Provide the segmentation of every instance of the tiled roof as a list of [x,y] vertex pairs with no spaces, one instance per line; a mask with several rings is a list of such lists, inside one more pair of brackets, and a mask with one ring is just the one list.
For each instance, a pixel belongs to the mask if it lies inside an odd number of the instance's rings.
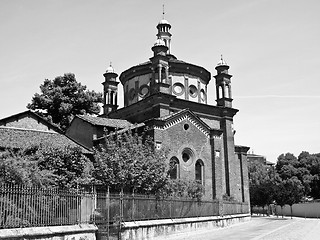
[[186,109],[183,109],[178,111],[164,116],[156,118],[158,120],[164,121],[170,118],[171,117],[172,117],[178,114],[179,113],[186,111]]
[[192,116],[196,119],[198,119],[196,120],[207,128],[217,129],[217,127],[212,127],[207,124],[207,122],[203,121],[204,120],[200,118],[190,110],[188,109],[183,109],[181,110],[180,110],[176,112],[172,113],[168,115],[163,116],[155,119],[159,120],[166,121],[170,119],[172,119],[179,115],[186,113],[190,114]]
[[[134,131],[132,130],[138,129],[145,126],[145,123],[140,123],[138,124],[133,124],[129,127],[119,130],[116,132],[112,132],[107,136],[111,136],[115,134],[119,134],[124,133],[131,130]],[[93,141],[98,142],[102,139],[106,138],[106,136],[104,136],[99,138]]]
[[[30,116],[36,119],[43,124],[49,128],[47,129],[52,129],[52,130],[57,132],[62,133],[62,130],[58,127],[55,125],[54,125],[48,121],[36,112],[37,111],[31,110],[30,109],[25,111],[0,119],[0,126],[3,125],[5,126],[6,124],[7,123],[11,121],[17,121],[17,119],[22,119],[22,118]],[[27,128],[29,127],[25,127],[23,128]]]
[[62,134],[53,132],[43,131],[28,129],[23,129],[4,127],[0,127],[0,148],[14,148],[12,149],[20,148],[24,148],[32,145],[42,143],[40,144],[49,145],[55,147],[69,146],[74,147],[80,147],[83,153],[91,153],[89,150],[83,147]]
[[118,119],[105,118],[101,117],[96,117],[85,115],[77,115],[77,117],[93,125],[104,126],[108,127],[121,128],[126,128],[132,125],[131,123],[126,120]]

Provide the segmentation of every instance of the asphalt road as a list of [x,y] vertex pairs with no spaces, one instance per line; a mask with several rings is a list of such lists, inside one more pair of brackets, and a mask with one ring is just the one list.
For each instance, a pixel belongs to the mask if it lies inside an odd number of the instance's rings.
[[224,228],[202,231],[194,231],[190,233],[182,233],[164,237],[163,239],[168,240],[216,240],[220,239],[227,240],[287,240],[320,240],[320,219],[289,218],[265,217],[252,217],[251,221],[237,224]]

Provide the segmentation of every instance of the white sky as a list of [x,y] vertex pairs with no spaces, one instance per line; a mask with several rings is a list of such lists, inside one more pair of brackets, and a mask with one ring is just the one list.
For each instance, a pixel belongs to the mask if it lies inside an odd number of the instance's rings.
[[[172,24],[172,53],[179,59],[204,67],[215,76],[215,67],[222,53],[229,66],[232,77],[233,106],[240,110],[234,120],[236,144],[250,146],[254,153],[267,156],[267,160],[275,162],[280,153],[292,152],[297,155],[304,150],[313,153],[320,152],[320,0],[231,0],[227,1],[205,0],[190,1],[176,0],[172,1],[140,0],[130,1],[116,0],[0,0],[0,119],[25,110],[35,92],[40,92],[39,87],[45,78],[50,79],[68,72],[75,73],[77,79],[91,90],[102,91],[103,74],[111,61],[118,74],[130,67],[146,61],[152,56],[151,47],[156,39],[156,25],[162,17],[162,4],[165,4],[166,19]],[[213,79],[208,87],[209,104],[215,105],[215,87]],[[118,101],[123,104],[122,93]]]

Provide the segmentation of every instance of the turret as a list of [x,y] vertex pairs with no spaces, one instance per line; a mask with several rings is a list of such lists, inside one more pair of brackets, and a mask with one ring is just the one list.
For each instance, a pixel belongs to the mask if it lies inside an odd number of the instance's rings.
[[103,105],[104,112],[104,116],[105,116],[118,109],[117,100],[118,86],[119,82],[115,81],[118,76],[118,75],[114,70],[110,62],[110,66],[107,69],[105,73],[102,75],[105,77],[105,81],[102,83],[104,87],[104,107]]
[[231,80],[232,74],[231,76],[228,72],[229,67],[225,61],[223,59],[221,55],[221,59],[220,61],[215,68],[217,72],[217,76],[214,76],[216,80],[216,93],[217,99],[216,99],[218,107],[219,106],[228,107],[232,108],[232,99],[231,84]]
[[163,19],[160,21],[156,27],[158,30],[157,37],[163,40],[165,44],[166,47],[167,45],[168,51],[167,49],[168,54],[170,54],[171,42],[171,36],[172,36],[170,32],[171,27],[170,23],[166,20],[164,18],[164,10],[163,13]]

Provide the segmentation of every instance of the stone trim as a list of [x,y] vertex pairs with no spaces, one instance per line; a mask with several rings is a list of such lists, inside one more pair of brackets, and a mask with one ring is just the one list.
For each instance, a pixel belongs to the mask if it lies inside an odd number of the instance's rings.
[[[57,226],[37,227],[22,228],[4,229],[0,229],[0,239],[26,239],[24,238],[30,239],[28,238],[37,239],[46,239],[53,236],[61,236],[81,234],[88,233],[92,234],[92,236],[95,236],[95,234],[98,230],[98,229],[95,225],[91,224],[80,224],[78,225]],[[94,239],[92,238],[87,238],[90,239]]]
[[202,124],[197,121],[189,114],[186,114],[181,116],[176,118],[177,119],[170,120],[167,122],[162,126],[156,126],[153,128],[161,130],[165,130],[185,120],[187,120],[191,123],[204,134],[208,137],[210,136],[210,131],[204,127],[203,128]]

